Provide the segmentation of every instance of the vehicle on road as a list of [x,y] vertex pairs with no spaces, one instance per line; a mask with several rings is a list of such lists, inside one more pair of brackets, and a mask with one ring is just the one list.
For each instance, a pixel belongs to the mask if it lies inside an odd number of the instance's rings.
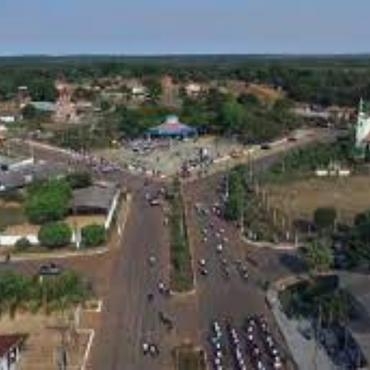
[[152,198],[154,199],[150,199],[149,202],[150,206],[159,206],[161,204],[158,198]]
[[161,323],[166,326],[167,330],[169,330],[169,331],[173,329],[173,321],[161,311],[159,313],[159,318]]
[[153,255],[152,254],[149,258],[149,262],[150,266],[154,266],[156,262],[156,257]]
[[202,258],[202,259],[199,260],[199,266],[201,267],[205,267],[206,265],[206,260]]
[[208,276],[209,273],[207,269],[205,268],[200,268],[199,271],[202,276]]
[[159,350],[157,346],[158,345],[152,344],[150,344],[149,347],[149,354],[153,357],[157,357],[159,354]]
[[38,272],[40,276],[54,276],[59,275],[62,271],[62,267],[55,264],[55,263],[52,262],[48,264],[44,264],[39,267],[39,271]]

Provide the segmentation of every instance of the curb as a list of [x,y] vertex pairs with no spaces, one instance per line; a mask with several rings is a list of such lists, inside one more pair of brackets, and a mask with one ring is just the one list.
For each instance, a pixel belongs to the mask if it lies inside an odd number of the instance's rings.
[[47,253],[47,252],[40,254],[35,253],[35,254],[26,254],[18,256],[13,254],[11,258],[10,263],[14,262],[29,261],[35,260],[52,259],[76,258],[79,257],[87,257],[97,255],[103,255],[109,251],[108,247],[101,247],[103,248],[92,250],[94,251],[77,252],[61,253],[57,254],[53,253]]
[[296,246],[293,244],[275,244],[271,242],[265,241],[257,242],[252,240],[245,237],[241,237],[242,241],[250,246],[258,248],[268,248],[276,250],[296,250],[301,246]]

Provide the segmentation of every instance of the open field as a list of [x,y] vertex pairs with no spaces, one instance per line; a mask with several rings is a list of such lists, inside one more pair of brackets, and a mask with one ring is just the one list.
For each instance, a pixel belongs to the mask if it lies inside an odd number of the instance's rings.
[[355,215],[370,208],[370,176],[352,176],[347,178],[314,178],[290,183],[278,184],[270,184],[265,187],[269,196],[269,202],[272,207],[282,210],[286,214],[290,214],[292,219],[302,218],[305,219],[311,219],[316,208],[329,206],[336,208],[338,215],[340,221],[351,224]]
[[68,325],[68,320],[62,320],[60,315],[53,315],[31,314],[19,313],[14,320],[5,315],[0,318],[1,334],[25,333],[29,335],[25,343],[25,347],[21,354],[19,369],[26,370],[53,370],[57,368],[58,350],[61,346],[62,334],[61,336],[62,328],[65,327],[65,348],[67,352],[68,364],[68,368],[80,368],[88,339],[88,335],[79,333],[72,329],[72,326]]

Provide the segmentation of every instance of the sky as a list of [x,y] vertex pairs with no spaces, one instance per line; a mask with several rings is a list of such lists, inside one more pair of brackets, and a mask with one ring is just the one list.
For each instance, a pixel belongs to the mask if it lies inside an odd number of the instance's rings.
[[74,54],[111,54],[134,55],[176,54],[325,54],[370,53],[370,0],[364,0],[0,0],[0,55],[49,54],[53,55]]

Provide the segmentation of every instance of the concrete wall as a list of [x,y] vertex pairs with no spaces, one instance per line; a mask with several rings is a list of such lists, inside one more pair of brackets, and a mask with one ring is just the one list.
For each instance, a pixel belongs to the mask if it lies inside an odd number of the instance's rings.
[[104,226],[107,231],[110,228],[113,218],[114,215],[119,202],[120,194],[121,196],[121,192],[122,191],[118,190],[115,195],[113,199],[107,216],[105,222]]
[[27,238],[32,245],[38,245],[39,243],[37,236],[32,234],[30,235],[23,236],[19,235],[0,235],[0,245],[3,246],[14,246],[18,240],[23,238],[23,237]]
[[8,370],[7,361],[6,357],[4,356],[5,357],[1,357],[0,360],[0,370]]
[[16,361],[13,363],[8,365],[8,361],[7,354],[0,358],[0,370],[17,370],[18,368],[18,364],[20,353],[19,348],[16,348]]
[[9,168],[9,170],[13,170],[17,169],[30,165],[34,164],[34,158],[30,157],[31,158],[28,158],[10,165]]
[[[37,235],[30,234],[28,235],[0,235],[0,245],[3,246],[14,246],[19,239],[26,238],[33,245],[39,245],[39,241]],[[79,238],[75,231],[72,232],[71,242],[74,243],[77,241],[79,244]]]

